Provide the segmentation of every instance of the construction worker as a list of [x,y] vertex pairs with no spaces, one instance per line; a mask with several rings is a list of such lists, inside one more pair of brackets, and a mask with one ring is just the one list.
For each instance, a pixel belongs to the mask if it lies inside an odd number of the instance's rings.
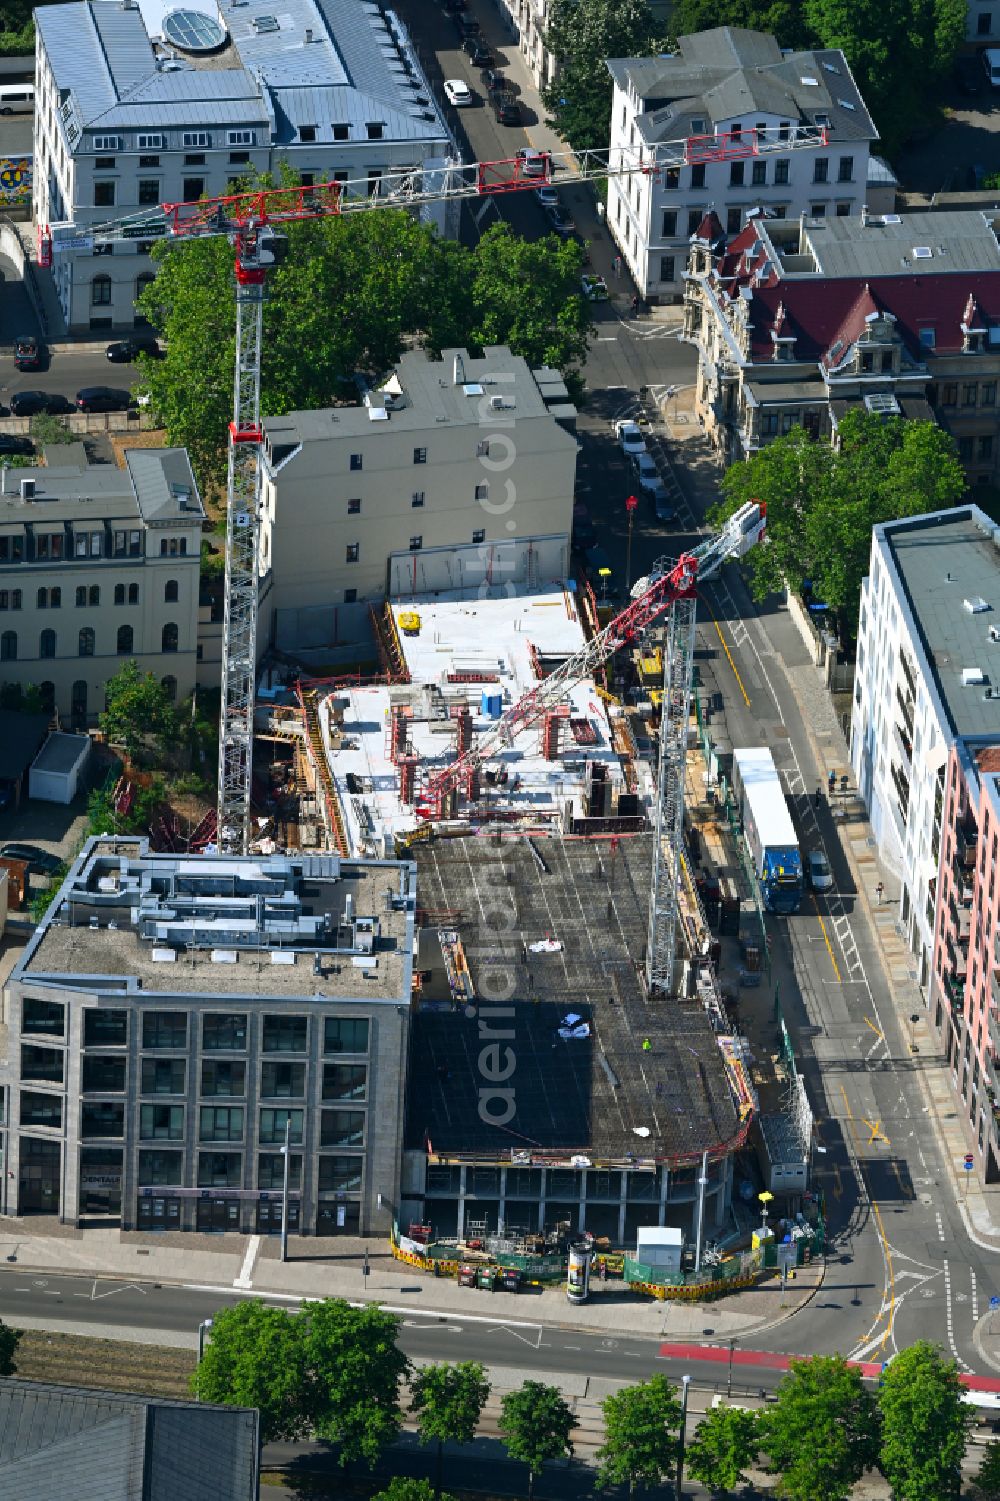
[[643,1039],[642,1045],[642,1049],[644,1052],[648,1052],[652,1050],[651,1040],[647,1037]]

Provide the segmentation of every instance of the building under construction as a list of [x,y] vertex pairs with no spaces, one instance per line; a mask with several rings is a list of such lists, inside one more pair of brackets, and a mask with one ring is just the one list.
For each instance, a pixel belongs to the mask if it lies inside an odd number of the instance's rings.
[[703,1152],[708,1154],[704,1227],[716,1232],[726,1219],[731,1194],[733,1151],[745,1140],[754,1101],[738,1044],[727,1036],[724,1012],[699,997],[650,1003],[640,982],[647,932],[651,836],[546,839],[499,831],[480,837],[436,838],[416,847],[418,903],[416,965],[419,987],[413,1017],[400,1225],[427,1224],[438,1237],[533,1233],[564,1223],[616,1245],[634,1244],[636,1227],[668,1223],[692,1231]]

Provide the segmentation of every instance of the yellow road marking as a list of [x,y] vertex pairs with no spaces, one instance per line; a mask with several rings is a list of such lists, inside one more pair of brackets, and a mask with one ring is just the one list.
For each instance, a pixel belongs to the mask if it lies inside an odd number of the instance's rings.
[[866,1016],[864,1019],[865,1023],[871,1028],[882,1041],[885,1040],[884,1035],[880,1029]]
[[815,894],[811,898],[820,925],[824,940],[838,984],[842,979],[825,923],[816,901]]
[[[893,1331],[895,1308],[895,1282],[891,1251],[885,1232],[878,1203],[868,1194],[885,1262],[889,1296],[889,1308],[880,1310],[876,1323],[884,1316],[888,1317],[887,1327],[880,1345],[880,1350],[884,1349],[885,1345]],[[859,1145],[856,1121],[851,1110],[845,1088],[841,1084],[840,1089],[844,1102],[844,1106],[856,1146]],[[856,1165],[864,1183],[863,1171],[859,1160]],[[868,1192],[866,1183],[864,1191]]]
[[746,705],[750,707],[751,703],[727,643],[724,637],[720,626],[708,602],[703,600],[710,614],[726,656]]
[[884,1141],[888,1147],[890,1144],[889,1140],[881,1130],[880,1120],[871,1121],[867,1118],[862,1118],[870,1131],[869,1146],[879,1140]]

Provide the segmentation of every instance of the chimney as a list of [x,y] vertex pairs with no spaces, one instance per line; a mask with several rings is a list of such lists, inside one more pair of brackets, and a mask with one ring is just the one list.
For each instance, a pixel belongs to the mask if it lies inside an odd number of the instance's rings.
[[313,43],[313,32],[312,28],[305,28],[305,44],[307,45]]
[[453,384],[456,385],[464,384],[466,380],[464,362],[460,353],[455,354],[453,368]]

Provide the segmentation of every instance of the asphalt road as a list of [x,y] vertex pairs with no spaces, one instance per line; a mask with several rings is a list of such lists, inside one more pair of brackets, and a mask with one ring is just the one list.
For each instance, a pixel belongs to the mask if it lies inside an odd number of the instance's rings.
[[136,366],[110,363],[102,352],[94,353],[72,349],[65,352],[51,354],[49,368],[40,371],[22,372],[15,370],[11,354],[0,355],[0,404],[7,408],[12,394],[22,390],[38,390],[65,396],[70,402],[74,402],[77,391],[86,386],[101,385],[124,389],[130,388],[138,378]]

